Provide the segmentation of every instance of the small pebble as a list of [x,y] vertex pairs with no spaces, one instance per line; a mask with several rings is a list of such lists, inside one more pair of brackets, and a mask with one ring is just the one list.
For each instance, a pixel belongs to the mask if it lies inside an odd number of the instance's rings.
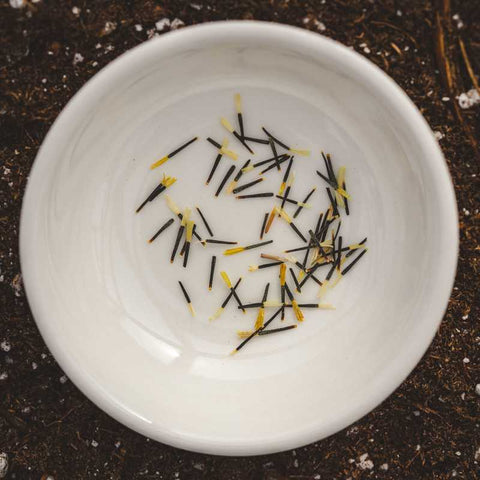
[[384,471],[388,471],[389,467],[388,463],[383,463],[385,464],[380,465],[379,469]]
[[36,362],[32,362],[31,365],[33,370],[35,370],[39,367],[38,366]]
[[460,451],[456,451],[455,454],[455,455],[460,457],[461,456],[461,452]]
[[81,9],[77,6],[73,6],[72,8],[72,12],[75,16],[79,16],[81,11]]
[[91,446],[95,448],[98,447],[99,444],[98,443],[96,440],[92,440],[91,442]]
[[137,32],[139,32],[143,30],[143,29],[142,25],[138,24],[137,23],[134,27]]
[[413,415],[417,417],[420,416],[420,411],[417,410],[413,412]]
[[59,380],[61,384],[65,384],[66,383],[68,379],[66,375],[64,375],[60,377]]
[[8,374],[7,372],[3,372],[1,373],[0,374],[0,381],[6,380],[8,378]]
[[11,345],[7,340],[3,340],[0,344],[0,349],[5,352],[9,352],[11,349]]
[[476,384],[475,389],[475,391],[476,395],[480,396],[480,383],[478,384]]
[[463,358],[463,363],[466,364],[470,363],[470,359],[468,357],[464,357],[466,358]]

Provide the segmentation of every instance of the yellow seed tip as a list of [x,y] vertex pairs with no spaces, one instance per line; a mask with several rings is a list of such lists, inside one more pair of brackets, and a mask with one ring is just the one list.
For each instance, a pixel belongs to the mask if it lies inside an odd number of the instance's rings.
[[221,271],[220,274],[222,278],[226,284],[228,288],[232,288],[232,285],[227,273],[225,271]]
[[233,255],[242,252],[244,249],[244,247],[238,247],[234,248],[228,249],[223,252],[224,255]]
[[164,156],[164,157],[155,162],[150,165],[150,169],[152,170],[160,166],[168,160],[169,158],[168,156]]
[[231,133],[233,133],[234,129],[233,127],[225,117],[221,117],[221,119],[220,120],[222,125]]
[[301,156],[309,156],[310,154],[310,150],[306,150],[290,148],[289,152],[297,154]]
[[235,107],[237,112],[240,113],[242,113],[242,104],[241,95],[238,93],[237,92],[234,96]]

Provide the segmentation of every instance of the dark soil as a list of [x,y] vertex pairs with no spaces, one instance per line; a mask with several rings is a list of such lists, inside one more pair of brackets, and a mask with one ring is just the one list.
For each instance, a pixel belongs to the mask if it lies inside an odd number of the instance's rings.
[[[462,110],[455,97],[472,88],[480,72],[480,10],[478,0],[448,1],[341,0],[303,1],[297,0],[155,1],[151,0],[95,1],[27,1],[23,9],[13,9],[6,0],[0,2],[0,343],[0,408],[0,453],[7,453],[10,464],[6,479],[94,479],[202,478],[209,479],[426,479],[477,479],[480,460],[479,400],[474,387],[480,382],[479,357],[479,161],[480,105]],[[282,22],[317,31],[324,23],[324,34],[356,49],[393,77],[422,111],[434,131],[442,135],[440,142],[453,176],[459,208],[461,248],[456,283],[444,321],[436,338],[418,367],[388,400],[353,426],[325,440],[294,451],[253,458],[224,458],[186,452],[151,441],[114,421],[84,397],[64,375],[48,351],[37,330],[22,289],[18,252],[18,227],[22,196],[30,169],[42,139],[65,104],[88,79],[118,55],[146,40],[155,23],[164,17],[181,19],[186,25],[225,19],[254,19]],[[362,468],[359,458],[366,453],[374,468]],[[115,29],[105,28],[106,22],[115,22]],[[461,54],[460,39],[464,42],[466,56]],[[82,59],[74,65],[74,54],[80,54]],[[75,5],[81,9],[77,15],[71,10]]]

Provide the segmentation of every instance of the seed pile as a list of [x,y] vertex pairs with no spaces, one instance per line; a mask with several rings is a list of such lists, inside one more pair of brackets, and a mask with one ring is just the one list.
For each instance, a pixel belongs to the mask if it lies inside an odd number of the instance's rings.
[[[232,163],[224,177],[220,179],[214,194],[216,198],[223,193],[233,195],[240,200],[264,198],[270,205],[267,212],[263,213],[258,221],[261,226],[259,237],[260,242],[248,245],[239,245],[238,239],[221,239],[216,237],[208,220],[198,205],[195,209],[202,226],[199,230],[208,232],[208,238],[203,239],[198,230],[199,223],[193,219],[192,210],[188,207],[181,209],[168,194],[164,194],[167,205],[174,217],[167,220],[147,242],[153,242],[178,219],[177,232],[170,256],[171,263],[181,256],[183,267],[187,268],[191,250],[211,244],[222,244],[231,246],[223,251],[224,256],[236,255],[248,250],[259,249],[268,244],[274,244],[274,240],[263,240],[275,221],[286,222],[301,242],[298,246],[282,252],[278,256],[260,253],[259,257],[267,262],[248,266],[249,272],[267,269],[274,271],[273,281],[279,285],[281,300],[268,300],[271,281],[265,285],[260,302],[247,304],[243,303],[236,290],[242,281],[242,277],[232,280],[224,269],[219,272],[225,286],[225,298],[218,308],[208,319],[217,320],[231,300],[245,313],[249,309],[259,309],[252,330],[237,331],[238,337],[244,340],[231,352],[236,353],[255,337],[295,329],[304,319],[303,309],[333,309],[332,305],[321,302],[326,291],[333,288],[351,270],[367,251],[367,237],[355,243],[347,245],[341,233],[342,217],[350,215],[351,198],[346,188],[346,168],[342,166],[335,172],[331,156],[321,151],[322,167],[315,171],[329,201],[329,207],[324,211],[320,212],[316,224],[306,231],[299,228],[296,221],[304,208],[312,208],[311,200],[319,185],[314,185],[304,199],[291,198],[295,177],[294,165],[296,156],[310,156],[310,150],[294,149],[263,127],[258,137],[246,133],[241,97],[238,93],[234,97],[238,128],[234,127],[227,118],[221,116],[220,123],[233,138],[236,147],[241,148],[250,154],[254,154],[254,144],[261,144],[269,147],[271,154],[270,158],[254,163],[249,159],[239,167]],[[224,156],[235,163],[240,155],[231,149],[228,137],[220,143],[209,136],[206,141],[214,147],[216,155],[205,182],[207,188],[212,181]],[[175,183],[178,179],[164,175],[159,184],[136,209],[137,214]],[[283,172],[277,192],[268,191],[256,193],[247,192],[253,187],[263,185],[266,173]],[[318,301],[300,304],[297,299],[307,282],[315,282],[318,286]],[[150,165],[151,170],[158,168],[198,140],[197,135]],[[210,271],[205,273],[208,280],[208,290],[211,291],[216,273],[217,257],[211,256]],[[284,320],[289,310],[296,323],[274,328],[267,328],[275,319]],[[187,287],[179,280],[180,289],[192,316],[196,314]],[[276,307],[276,312],[265,321],[266,311]],[[287,205],[296,208],[292,216],[286,212]],[[292,254],[298,252],[303,254],[302,261]],[[192,243],[194,236],[199,242]]]

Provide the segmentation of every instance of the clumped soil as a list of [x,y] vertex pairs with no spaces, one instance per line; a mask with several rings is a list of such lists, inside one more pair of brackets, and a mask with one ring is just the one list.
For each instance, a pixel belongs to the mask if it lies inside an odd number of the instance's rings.
[[[5,0],[0,1],[0,427],[0,452],[9,455],[8,479],[91,479],[206,478],[211,479],[424,479],[477,478],[480,460],[479,399],[474,387],[480,382],[478,363],[479,266],[479,161],[480,105],[461,110],[455,97],[474,87],[480,73],[480,9],[477,0],[451,1],[338,0],[302,1],[298,0],[178,1],[128,0],[88,2],[84,0],[56,2],[25,0],[25,8],[15,9]],[[18,232],[21,201],[32,162],[47,131],[65,104],[89,78],[120,54],[155,34],[155,23],[166,17],[174,29],[191,24],[228,19],[256,19],[290,24],[322,33],[357,50],[393,77],[416,104],[440,139],[454,182],[459,209],[461,247],[455,287],[441,328],[420,364],[396,392],[379,407],[352,426],[323,441],[289,452],[250,458],[224,458],[186,452],[151,441],[114,421],[89,401],[69,381],[49,353],[35,325],[22,286],[18,253]]]

